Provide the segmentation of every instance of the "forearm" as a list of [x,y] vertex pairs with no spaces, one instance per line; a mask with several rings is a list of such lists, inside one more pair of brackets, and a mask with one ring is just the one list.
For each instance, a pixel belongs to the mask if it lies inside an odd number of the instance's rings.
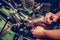
[[60,39],[60,30],[47,30],[44,32],[45,36],[56,39]]

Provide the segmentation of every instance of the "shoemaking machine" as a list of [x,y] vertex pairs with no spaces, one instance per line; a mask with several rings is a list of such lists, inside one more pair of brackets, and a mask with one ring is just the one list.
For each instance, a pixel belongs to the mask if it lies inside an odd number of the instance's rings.
[[[55,29],[57,28],[57,26],[60,26],[55,23],[54,22],[54,26],[53,23],[49,25],[49,24],[44,23],[44,20],[45,14],[49,12],[50,10],[51,12],[51,8],[52,4],[47,2],[42,1],[44,2],[40,1],[42,2],[37,2],[34,0],[1,0],[0,3],[0,40],[36,40],[35,36],[34,38],[31,32],[30,31],[31,29],[36,27],[39,26],[40,26],[46,29],[46,30]],[[52,39],[45,37],[41,38],[38,39],[40,40],[52,40]],[[54,11],[55,11],[55,10],[54,9]],[[58,22],[58,24],[59,24],[59,23]],[[52,26],[52,27],[51,28],[51,26]],[[60,27],[58,27],[58,28],[59,28]]]

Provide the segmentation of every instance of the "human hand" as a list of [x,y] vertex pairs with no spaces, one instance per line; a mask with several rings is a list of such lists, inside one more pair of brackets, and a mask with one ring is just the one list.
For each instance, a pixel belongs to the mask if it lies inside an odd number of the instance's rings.
[[56,22],[57,21],[59,17],[57,15],[50,12],[46,14],[45,18],[45,22],[49,24],[53,23],[51,22]]
[[38,26],[37,27],[31,30],[32,34],[34,37],[38,37],[39,38],[44,36],[44,31],[46,30],[42,27]]

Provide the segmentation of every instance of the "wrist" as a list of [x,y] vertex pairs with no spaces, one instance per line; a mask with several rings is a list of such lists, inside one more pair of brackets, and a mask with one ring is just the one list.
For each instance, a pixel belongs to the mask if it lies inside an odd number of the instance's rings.
[[47,34],[51,31],[49,30],[45,30],[44,33],[44,37],[49,37],[49,34]]
[[60,18],[60,13],[56,13],[56,17],[57,15],[59,20]]
[[48,30],[44,30],[43,34],[44,33],[43,37],[44,36],[45,38],[47,31]]

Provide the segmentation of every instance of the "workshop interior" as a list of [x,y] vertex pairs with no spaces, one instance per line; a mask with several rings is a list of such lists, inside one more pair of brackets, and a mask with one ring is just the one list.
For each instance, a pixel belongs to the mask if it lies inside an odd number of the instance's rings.
[[[49,12],[56,13],[56,12],[60,7],[60,0],[0,0],[0,40],[36,40],[35,36],[34,38],[31,32],[30,31],[31,29],[36,27],[37,26],[41,26],[48,30],[53,29],[51,30],[55,29],[59,29],[60,28],[59,25],[60,27],[59,21],[55,23],[49,24],[45,24],[44,22],[44,18],[47,12],[48,13]],[[42,37],[44,38],[39,38],[39,40],[54,40],[52,38],[46,37]],[[33,19],[33,23],[32,21]],[[52,27],[51,28],[51,26],[52,26]]]

